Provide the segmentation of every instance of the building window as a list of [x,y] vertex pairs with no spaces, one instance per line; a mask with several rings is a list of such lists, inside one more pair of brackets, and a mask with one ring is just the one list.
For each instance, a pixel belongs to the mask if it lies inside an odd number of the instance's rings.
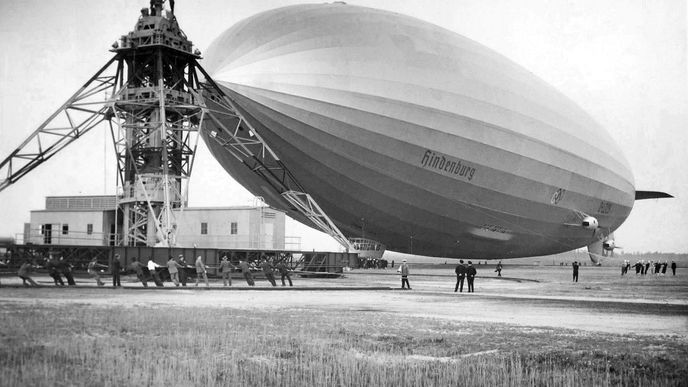
[[116,228],[115,224],[111,224],[110,227],[110,238],[109,245],[111,246],[115,246],[118,241],[118,238],[116,232]]
[[88,235],[92,235],[93,233],[93,224],[87,224],[87,233]]
[[232,222],[231,225],[231,233],[232,235],[236,235],[237,234],[238,226],[237,222]]
[[67,224],[63,224],[62,227],[62,234],[64,235],[68,235],[69,231],[69,225]]
[[206,222],[202,222],[201,225],[201,234],[203,235],[207,235],[208,231],[208,224]]

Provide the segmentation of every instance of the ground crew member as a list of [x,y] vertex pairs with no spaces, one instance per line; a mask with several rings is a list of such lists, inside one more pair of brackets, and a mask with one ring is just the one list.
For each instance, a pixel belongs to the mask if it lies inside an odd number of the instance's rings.
[[676,272],[677,265],[676,265],[675,261],[672,261],[671,265],[671,269],[674,276],[675,276]]
[[121,287],[120,277],[121,265],[120,255],[119,254],[115,254],[112,262],[112,266],[111,270],[112,274],[112,286],[115,287]]
[[282,286],[286,286],[285,281],[285,277],[288,279],[290,288],[293,285],[289,268],[287,266],[284,261],[280,261],[277,265],[276,267],[279,271],[281,278]]
[[168,271],[170,275],[172,281],[178,288],[179,284],[179,269],[181,266],[174,260],[172,256],[169,256],[168,262],[167,263]]
[[146,278],[144,273],[143,270],[144,265],[140,262],[139,261],[137,257],[133,257],[133,262],[130,264],[130,268],[136,273],[138,279],[142,282],[143,286],[147,288],[148,287]]
[[232,270],[237,268],[228,260],[227,255],[223,255],[220,265],[219,269],[222,274],[223,284],[225,286],[232,286],[232,281],[231,274]]
[[466,272],[468,288],[467,292],[474,292],[474,279],[477,273],[477,271],[474,266],[473,266],[471,261],[468,261],[468,264],[466,268]]
[[57,267],[58,271],[59,272],[63,275],[64,275],[67,280],[69,286],[75,286],[76,284],[72,274],[72,267],[70,263],[69,263],[62,255],[57,263]]
[[458,265],[456,266],[455,271],[457,278],[456,284],[455,287],[455,292],[459,291],[462,292],[464,283],[464,279],[466,274],[466,267],[463,260],[460,260]]
[[32,267],[32,266],[29,260],[26,260],[20,267],[18,271],[18,276],[22,279],[23,283],[23,285],[28,287],[32,286],[36,287],[39,286],[31,277],[30,279],[30,274]]
[[573,271],[573,280],[574,282],[578,282],[579,264],[577,261],[574,261],[572,265]]
[[[0,266],[8,266],[8,262],[7,264],[6,260],[0,259]],[[0,285],[1,287],[1,283]]]
[[262,261],[261,266],[266,278],[271,284],[272,286],[276,286],[276,283],[272,266],[268,260],[264,257],[263,257]]
[[157,287],[162,287],[164,286],[156,269],[162,267],[151,258],[148,259],[147,266],[148,270],[152,277],[154,282]]
[[181,253],[178,257],[177,262],[178,263],[180,267],[179,274],[179,279],[183,287],[186,287],[187,281],[187,274],[186,269],[188,266],[183,255]]
[[49,274],[53,279],[56,286],[65,286],[57,266],[57,262],[56,258],[51,256],[46,260],[46,264],[45,266]]
[[87,269],[88,274],[92,276],[92,277],[96,279],[97,286],[104,286],[104,283],[101,281],[100,276],[98,272],[97,266],[106,267],[108,266],[102,265],[97,263],[97,258],[93,257],[91,261],[89,263]]
[[239,268],[241,269],[243,277],[244,277],[246,281],[249,286],[254,286],[255,284],[252,275],[250,271],[250,267],[247,261],[241,260],[240,260],[239,264]]
[[198,285],[201,277],[203,278],[206,284],[206,287],[209,287],[209,284],[207,276],[207,272],[206,267],[202,260],[202,256],[199,255],[196,260],[195,262],[195,266],[197,275],[196,280],[196,288]]
[[405,289],[405,286],[407,286],[410,291],[411,289],[408,279],[409,271],[409,267],[407,263],[406,259],[404,259],[398,269],[398,271],[401,275],[401,279],[402,289]]
[[495,273],[496,272],[498,273],[498,277],[501,277],[502,265],[501,261],[499,261],[496,267]]

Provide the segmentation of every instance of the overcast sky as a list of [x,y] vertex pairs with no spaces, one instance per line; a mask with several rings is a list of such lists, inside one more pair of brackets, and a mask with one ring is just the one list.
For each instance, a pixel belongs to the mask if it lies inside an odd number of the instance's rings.
[[[685,0],[575,0],[524,0],[360,1],[348,3],[390,10],[429,21],[484,44],[527,68],[578,103],[609,131],[630,161],[638,190],[661,190],[674,194],[676,199],[637,202],[630,217],[616,233],[616,242],[628,252],[641,251],[688,252],[688,110],[687,13]],[[4,158],[111,57],[110,45],[132,29],[147,0],[74,1],[1,0],[0,11],[0,159]],[[29,210],[44,208],[44,196],[113,194],[115,190],[115,160],[107,129],[93,131],[0,194],[0,237],[22,232],[23,223],[29,221]],[[262,11],[301,2],[284,0],[258,1],[177,1],[175,14],[183,30],[202,52],[220,33],[238,21]],[[191,181],[190,206],[226,206],[251,204],[252,196],[229,177],[214,160],[205,147],[200,147]],[[336,243],[289,221],[286,235],[303,235],[302,248],[337,249]]]

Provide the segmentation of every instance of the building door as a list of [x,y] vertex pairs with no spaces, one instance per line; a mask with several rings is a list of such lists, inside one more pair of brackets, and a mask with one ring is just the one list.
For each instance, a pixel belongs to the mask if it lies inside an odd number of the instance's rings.
[[52,228],[52,224],[45,224],[42,226],[43,242],[45,244],[51,244]]

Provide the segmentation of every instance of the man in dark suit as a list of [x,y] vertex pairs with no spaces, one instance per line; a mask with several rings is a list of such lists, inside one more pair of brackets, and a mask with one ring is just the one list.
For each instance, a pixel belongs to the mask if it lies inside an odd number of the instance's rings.
[[115,254],[113,259],[111,268],[112,276],[112,286],[115,287],[121,287],[120,276],[121,266],[121,262],[119,254]]
[[456,284],[455,287],[455,292],[459,291],[462,292],[463,288],[464,281],[466,274],[466,267],[463,260],[459,260],[459,265],[456,266],[455,271],[457,278]]
[[474,292],[474,279],[477,273],[477,271],[474,266],[473,266],[471,261],[468,261],[468,264],[466,268],[466,273],[468,285],[468,292]]

